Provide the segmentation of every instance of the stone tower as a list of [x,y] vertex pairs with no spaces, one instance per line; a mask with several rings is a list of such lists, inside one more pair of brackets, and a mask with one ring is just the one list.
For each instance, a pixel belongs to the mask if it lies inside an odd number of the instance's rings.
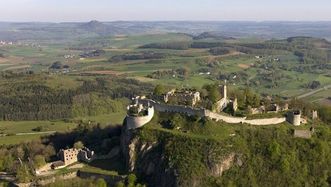
[[235,98],[232,103],[232,107],[234,112],[236,112],[238,109],[238,103],[237,98]]
[[318,114],[316,110],[313,110],[312,113],[312,118],[313,120],[318,118]]
[[224,99],[227,100],[227,86],[226,85],[227,81],[225,79],[225,82],[223,86],[222,94]]
[[287,121],[295,126],[300,126],[301,124],[301,111],[293,111],[289,113],[288,112]]

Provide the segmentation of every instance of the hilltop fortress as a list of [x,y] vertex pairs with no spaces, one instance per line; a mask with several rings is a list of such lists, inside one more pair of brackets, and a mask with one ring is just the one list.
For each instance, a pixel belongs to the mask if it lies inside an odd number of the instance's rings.
[[230,124],[235,124],[244,123],[252,125],[271,125],[278,124],[282,123],[286,121],[286,117],[278,118],[271,118],[261,119],[247,120],[246,117],[237,117],[227,116],[222,114],[216,113],[206,109],[200,108],[195,108],[186,106],[172,105],[163,104],[149,99],[136,98],[137,102],[144,106],[148,106],[149,112],[144,116],[133,116],[127,115],[126,119],[127,129],[133,129],[141,127],[150,122],[154,114],[154,110],[161,112],[178,113],[186,115],[191,116],[195,115],[201,117],[207,117],[214,120],[219,121],[223,121]]
[[[224,114],[218,113],[221,111],[230,103],[232,103],[233,110],[237,108],[237,99],[231,100],[227,99],[226,87],[227,86],[223,86],[223,96],[216,104],[217,108],[216,111],[211,111],[207,109],[203,108],[197,108],[193,106],[189,105],[183,105],[167,104],[167,100],[163,103],[149,99],[143,96],[139,96],[133,99],[135,104],[127,107],[129,111],[133,108],[137,109],[136,114],[128,113],[125,119],[127,129],[134,129],[139,128],[151,121],[154,115],[155,111],[161,112],[172,113],[178,113],[190,116],[206,117],[213,120],[219,121],[223,121],[230,124],[244,124],[260,126],[267,125],[271,125],[280,124],[286,121],[296,126],[300,125],[302,120],[300,111],[293,111],[288,113],[286,117],[265,118],[259,119],[248,119],[245,117],[240,117],[228,116]],[[200,95],[198,93],[190,93],[186,92],[187,96],[183,93],[180,94],[181,101],[188,101],[192,104],[200,99]],[[175,94],[175,90],[167,93],[166,97],[173,97]]]

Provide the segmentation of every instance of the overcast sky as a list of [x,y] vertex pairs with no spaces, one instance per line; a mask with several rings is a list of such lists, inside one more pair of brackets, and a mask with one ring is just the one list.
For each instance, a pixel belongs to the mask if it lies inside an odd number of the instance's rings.
[[243,20],[255,21],[278,20],[305,21],[331,21],[331,0],[0,0],[0,21],[50,21],[54,22],[98,20],[103,21],[132,20],[146,20],[150,21],[157,20],[203,20],[222,21]]

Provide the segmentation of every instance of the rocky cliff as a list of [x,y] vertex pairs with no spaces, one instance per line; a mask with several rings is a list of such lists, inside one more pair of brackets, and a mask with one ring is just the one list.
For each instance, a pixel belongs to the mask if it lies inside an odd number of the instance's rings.
[[174,135],[168,132],[164,132],[161,130],[150,129],[146,128],[133,130],[127,130],[124,127],[121,137],[121,147],[126,163],[127,168],[130,172],[134,172],[142,179],[147,182],[149,186],[200,186],[206,184],[206,180],[212,177],[221,177],[223,172],[229,169],[234,165],[241,165],[242,163],[239,155],[226,149],[217,142],[197,139],[193,139],[182,135]]

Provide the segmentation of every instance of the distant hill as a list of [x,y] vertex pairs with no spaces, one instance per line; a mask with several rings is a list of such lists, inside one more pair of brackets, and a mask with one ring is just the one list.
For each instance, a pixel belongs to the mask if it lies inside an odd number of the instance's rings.
[[263,39],[284,39],[295,36],[303,36],[320,38],[324,38],[331,42],[331,22],[216,22],[172,21],[154,21],[156,22],[132,21],[98,22],[94,20],[89,22],[72,22],[58,23],[36,22],[15,23],[5,22],[0,22],[0,40],[25,40],[42,42],[46,42],[50,40],[53,42],[65,42],[74,40],[77,38],[88,38],[101,36],[122,35],[152,34],[163,33],[184,33],[193,36],[195,40],[209,39],[226,40],[236,38],[248,38],[253,37]]
[[118,28],[111,25],[108,25],[98,21],[94,20],[87,23],[84,23],[78,26],[78,28],[88,32],[96,33],[96,34],[104,36],[107,35],[111,35],[120,34],[124,32],[123,29]]
[[204,32],[192,38],[195,40],[208,39],[228,40],[232,40],[236,38],[230,37],[225,36],[220,33],[212,32]]
[[309,37],[302,36],[299,36],[295,37],[291,37],[287,38],[287,42],[292,43],[299,43],[303,44],[303,45],[308,43],[317,48],[331,48],[331,44],[328,40],[324,39]]

